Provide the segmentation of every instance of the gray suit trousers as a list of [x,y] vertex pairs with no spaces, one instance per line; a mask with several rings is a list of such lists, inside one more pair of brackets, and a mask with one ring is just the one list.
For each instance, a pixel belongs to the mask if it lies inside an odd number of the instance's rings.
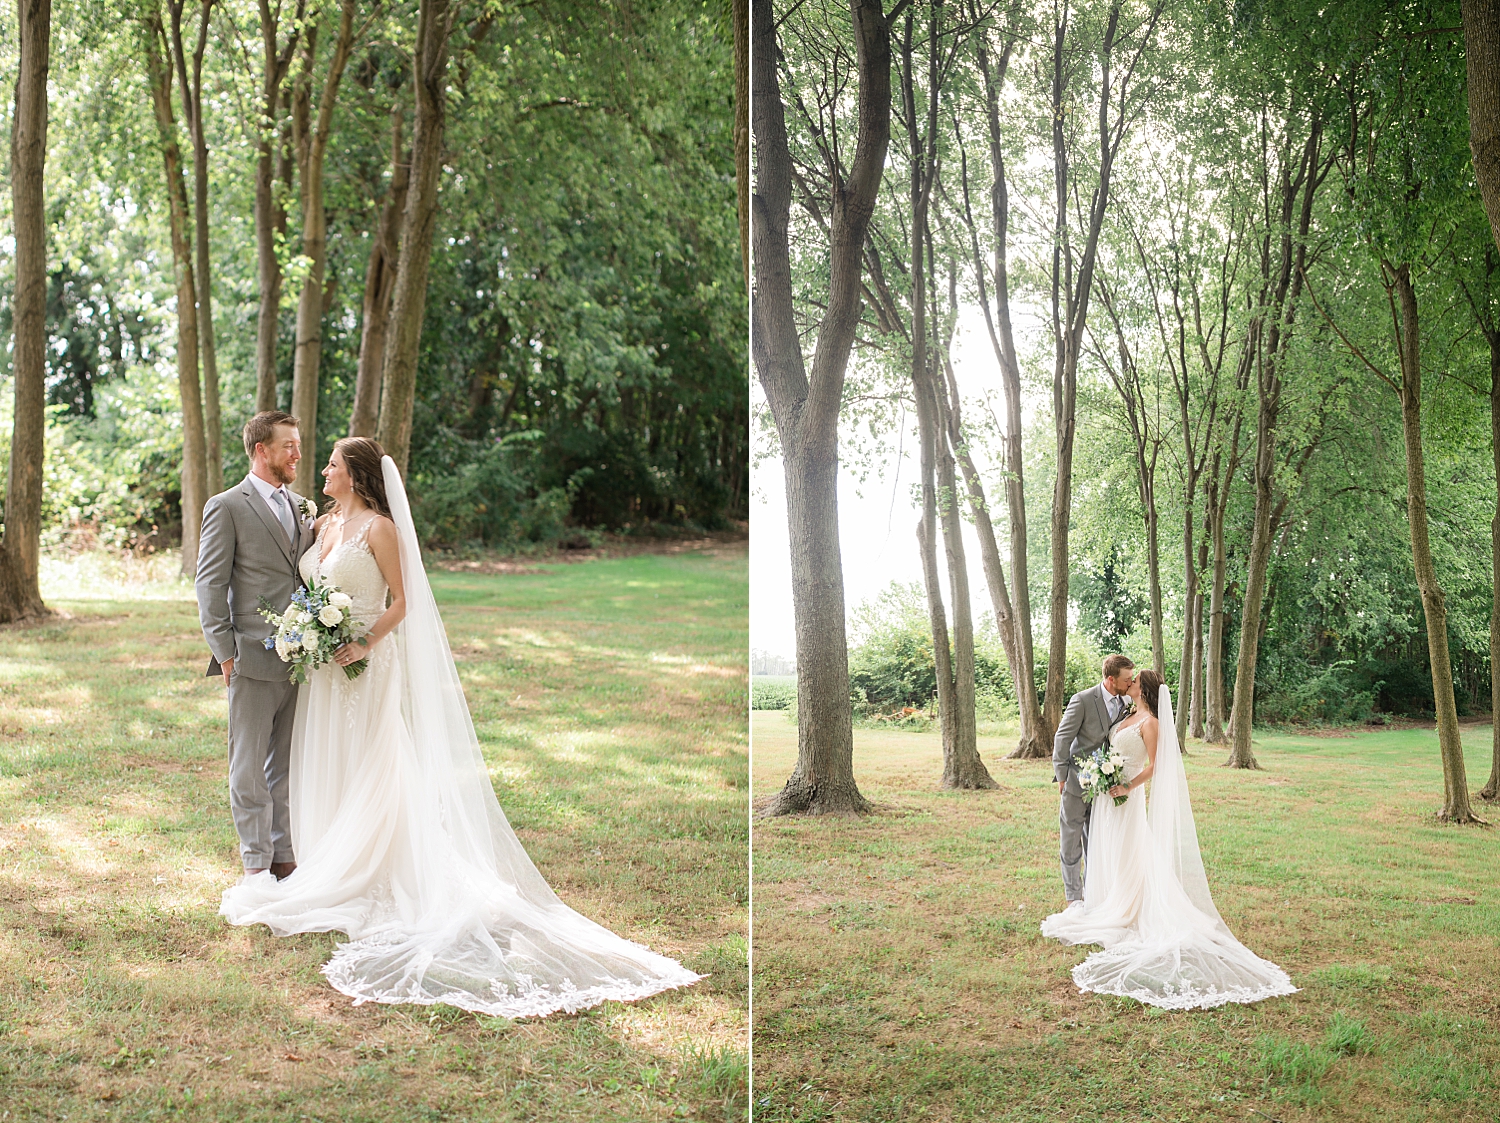
[[236,670],[228,682],[228,733],[230,802],[244,869],[264,869],[275,863],[294,861],[289,812],[289,773],[291,738],[299,688],[284,677],[271,681],[245,677]]
[[1066,899],[1070,902],[1083,900],[1083,868],[1088,846],[1088,836],[1092,804],[1085,802],[1076,767],[1070,764],[1066,769],[1066,779],[1060,800],[1060,864]]

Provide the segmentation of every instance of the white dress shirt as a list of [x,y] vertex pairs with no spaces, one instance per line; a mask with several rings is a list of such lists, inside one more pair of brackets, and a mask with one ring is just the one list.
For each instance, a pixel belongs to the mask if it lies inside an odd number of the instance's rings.
[[292,530],[288,538],[295,540],[296,529],[301,520],[300,513],[285,487],[278,487],[263,479],[252,471],[249,475],[252,484],[271,510],[279,525],[283,525],[281,521],[282,506],[276,496],[278,491],[285,502],[285,510],[290,513],[292,521]]

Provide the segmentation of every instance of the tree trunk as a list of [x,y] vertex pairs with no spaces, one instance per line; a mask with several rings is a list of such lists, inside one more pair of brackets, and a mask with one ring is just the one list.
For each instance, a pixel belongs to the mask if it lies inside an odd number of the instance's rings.
[[975,660],[972,610],[962,529],[963,523],[954,460],[945,441],[944,408],[940,397],[945,389],[930,367],[926,378],[935,409],[935,451],[941,518],[950,590],[953,604],[954,678],[955,711],[951,746],[945,728],[943,788],[966,790],[998,788],[977,751]]
[[198,35],[189,69],[182,36],[183,0],[169,0],[171,48],[182,92],[183,116],[193,148],[194,170],[194,223],[196,239],[196,294],[198,330],[202,364],[207,492],[211,495],[223,491],[222,430],[215,339],[212,319],[208,200],[208,151],[203,117],[202,68],[214,0],[201,0]]
[[1240,642],[1236,668],[1233,711],[1230,716],[1231,751],[1226,765],[1239,768],[1259,768],[1252,749],[1253,692],[1260,637],[1263,596],[1271,545],[1276,411],[1279,405],[1279,386],[1272,392],[1262,376],[1257,410],[1256,455],[1253,469],[1255,501],[1246,583],[1240,626]]
[[808,376],[795,314],[788,234],[793,174],[777,70],[773,0],[751,0],[752,110],[757,157],[752,229],[755,292],[752,302],[752,353],[781,442],[787,496],[798,670],[798,762],[782,791],[763,808],[762,815],[866,812],[871,807],[854,782],[843,586],[837,515],[838,419],[847,361],[861,313],[862,254],[888,149],[891,108],[889,23],[878,0],[850,0],[858,69],[858,127],[853,162],[830,199],[828,297]]
[[1493,0],[1462,0],[1461,7],[1465,46],[1471,154],[1477,182],[1495,243],[1500,248],[1500,6]]
[[48,115],[48,74],[50,58],[50,0],[17,0],[17,40],[19,52],[11,142],[14,252],[13,343],[14,408],[3,527],[0,537],[0,624],[47,614],[39,589],[39,544],[45,447],[45,375],[47,276],[44,177]]
[[354,401],[349,436],[374,436],[377,432],[384,355],[399,255],[399,227],[409,184],[410,158],[402,149],[402,111],[399,103],[392,108],[392,179],[372,242],[363,296],[362,333]]
[[203,508],[207,500],[206,446],[198,368],[197,290],[195,285],[188,203],[176,126],[171,104],[172,72],[163,59],[162,48],[165,32],[158,8],[151,8],[145,17],[144,35],[153,104],[163,160],[169,206],[171,244],[176,275],[177,361],[183,425],[183,453],[181,469],[182,572],[190,577],[195,571]]
[[410,181],[402,224],[390,330],[386,342],[379,428],[379,441],[405,475],[409,453],[417,369],[433,234],[436,220],[446,107],[445,94],[451,29],[456,10],[451,0],[420,0],[417,45],[413,61],[415,102]]
[[[1021,725],[1020,741],[1010,757],[1014,759],[1049,759],[1053,747],[1043,734],[1035,680],[1027,547],[1027,521],[1024,483],[1020,375],[1015,349],[1009,300],[1008,243],[1010,208],[999,112],[1000,92],[1012,54],[1008,44],[994,68],[981,37],[977,56],[984,82],[992,180],[990,193],[995,294],[995,311],[991,317],[977,235],[972,239],[975,273],[991,342],[1000,370],[1004,398],[1002,432],[1011,571],[1014,588],[1014,605],[1006,595],[1000,556],[986,505],[982,514],[971,504],[980,537],[985,572],[1012,674]],[[978,475],[961,439],[956,434],[954,440],[970,492],[984,502]],[[963,179],[966,219],[973,231],[972,216],[968,214],[968,183],[965,163]],[[955,411],[958,407],[956,382],[952,390]]]
[[[1190,666],[1192,678],[1190,730],[1192,737],[1201,741],[1205,735],[1205,703],[1206,699],[1204,657],[1204,619],[1205,599],[1200,580],[1193,604],[1191,636],[1195,648]],[[1206,538],[1199,542],[1197,570],[1201,574],[1208,569],[1208,542]],[[1205,512],[1205,533],[1209,531],[1207,510]]]
[[[324,186],[325,158],[339,86],[353,43],[354,0],[342,0],[338,36],[319,98],[316,123],[297,147],[302,188],[302,253],[310,262],[298,304],[294,358],[292,413],[298,417],[305,453],[296,470],[295,489],[303,495],[315,495],[317,474],[322,462],[319,456],[317,418],[320,392],[321,334],[326,277],[327,237]],[[316,41],[315,28],[307,33],[306,80],[310,81]]]
[[1196,497],[1195,479],[1190,464],[1187,471],[1190,481],[1186,488],[1186,508],[1184,516],[1183,541],[1185,568],[1184,602],[1185,606],[1185,624],[1174,715],[1179,745],[1185,745],[1191,703],[1195,667],[1198,588],[1198,575],[1193,537],[1194,501]]
[[1421,397],[1420,344],[1418,306],[1408,264],[1385,270],[1397,293],[1400,311],[1400,333],[1397,339],[1401,362],[1400,391],[1406,461],[1407,501],[1414,570],[1424,609],[1445,793],[1440,818],[1455,822],[1473,822],[1460,730],[1458,725],[1448,635],[1445,594],[1438,581],[1430,548],[1421,421]]
[[[1075,273],[1068,221],[1070,194],[1066,126],[1068,111],[1066,90],[1068,68],[1063,56],[1067,31],[1066,14],[1055,25],[1052,67],[1053,173],[1056,199],[1051,285],[1054,344],[1053,416],[1057,450],[1051,520],[1051,565],[1049,657],[1041,735],[1049,745],[1062,715],[1068,627],[1072,464],[1076,424],[1077,369],[1093,286],[1098,243],[1110,199],[1113,162],[1124,134],[1124,117],[1111,124],[1109,116],[1113,94],[1112,55],[1122,9],[1118,1],[1110,6],[1099,59],[1098,137],[1099,143],[1098,182],[1092,197],[1084,246]],[[1131,65],[1141,57],[1163,7],[1158,2],[1141,30],[1141,48]]]
[[279,167],[289,179],[291,164],[285,153],[285,141],[280,124],[282,88],[290,61],[299,38],[306,0],[299,0],[285,47],[278,47],[278,23],[268,0],[258,0],[263,58],[261,101],[262,118],[259,123],[254,191],[259,300],[256,346],[256,412],[277,408],[277,351],[282,277],[276,244],[286,236],[286,214],[276,191]]
[[1151,617],[1150,623],[1153,669],[1165,679],[1165,660],[1163,626],[1163,603],[1160,572],[1159,539],[1158,534],[1159,520],[1155,492],[1155,457],[1149,467],[1143,462],[1138,466],[1141,473],[1141,495],[1145,512],[1146,543],[1148,554],[1148,587]]
[[734,80],[733,120],[737,201],[743,270],[747,294],[750,286],[751,253],[750,246],[750,122],[749,118],[750,70],[750,23],[749,0],[731,0],[731,18],[733,25]]
[[1480,793],[1481,799],[1490,800],[1500,799],[1500,331],[1485,331],[1489,343],[1491,370],[1490,406],[1492,437],[1492,457],[1497,485],[1494,517],[1492,521],[1492,606],[1490,628],[1491,714],[1492,718],[1492,769],[1488,780]]

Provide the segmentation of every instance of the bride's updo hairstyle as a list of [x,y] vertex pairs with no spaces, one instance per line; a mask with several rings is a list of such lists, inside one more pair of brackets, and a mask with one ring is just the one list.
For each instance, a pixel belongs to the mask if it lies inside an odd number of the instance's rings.
[[1137,681],[1140,685],[1142,701],[1146,704],[1153,716],[1159,717],[1159,703],[1160,691],[1164,681],[1162,675],[1152,669],[1145,669],[1137,677]]
[[382,463],[386,451],[376,440],[366,437],[347,437],[337,441],[334,447],[341,455],[350,477],[354,493],[375,512],[387,518],[392,518],[386,493]]

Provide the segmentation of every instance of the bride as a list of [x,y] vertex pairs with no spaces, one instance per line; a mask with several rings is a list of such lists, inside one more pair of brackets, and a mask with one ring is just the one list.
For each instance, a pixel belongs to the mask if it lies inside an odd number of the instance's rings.
[[[1298,991],[1282,968],[1255,955],[1233,936],[1214,907],[1202,865],[1168,689],[1158,673],[1148,669],[1138,676],[1128,694],[1141,711],[1116,727],[1111,739],[1114,750],[1124,757],[1128,781],[1111,789],[1110,796],[1128,797],[1122,805],[1101,796],[1093,805],[1082,908],[1076,905],[1044,919],[1041,933],[1069,944],[1097,944],[1103,947],[1073,969],[1073,979],[1081,991],[1126,996],[1147,1004],[1174,1009],[1211,1008],[1230,1003],[1250,1003]],[[1148,812],[1144,784],[1152,782]]]
[[[290,815],[298,866],[281,880],[260,871],[224,892],[220,912],[234,925],[266,924],[275,935],[335,930],[349,935],[322,970],[335,988],[361,1002],[449,1004],[482,1013],[515,1018],[576,1011],[610,1000],[639,999],[701,978],[674,961],[617,936],[562,904],[526,854],[496,801],[422,562],[403,483],[394,463],[372,439],[355,437],[338,441],[322,474],[337,509],[319,520],[317,543],[299,559],[303,581],[336,587],[353,598],[352,616],[367,629],[299,689],[292,745]],[[350,681],[342,667],[367,658],[364,672]]]

